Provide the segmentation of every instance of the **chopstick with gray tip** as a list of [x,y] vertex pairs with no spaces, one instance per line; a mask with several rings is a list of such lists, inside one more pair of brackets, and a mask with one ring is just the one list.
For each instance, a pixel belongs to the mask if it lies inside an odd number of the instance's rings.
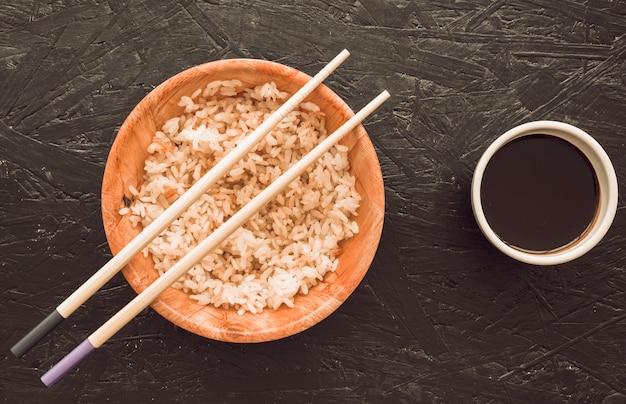
[[103,344],[129,322],[206,255],[216,248],[237,229],[245,223],[258,211],[305,171],[311,165],[384,102],[390,96],[387,91],[383,91],[350,119],[297,162],[201,242],[136,297],[125,306],[41,377],[42,382],[47,386],[51,386],[75,367],[92,352]]
[[320,71],[256,129],[209,171],[202,177],[117,254],[67,298],[50,314],[11,348],[11,352],[17,357],[21,357],[65,319],[67,318],[125,266],[132,258],[142,250],[187,209],[234,165],[242,158],[291,111],[301,102],[349,56],[349,52],[344,49]]

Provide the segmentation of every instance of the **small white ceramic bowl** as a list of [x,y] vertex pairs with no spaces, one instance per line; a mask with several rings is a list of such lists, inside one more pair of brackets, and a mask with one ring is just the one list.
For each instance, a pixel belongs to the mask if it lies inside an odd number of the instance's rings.
[[[496,139],[486,150],[478,162],[474,172],[471,188],[471,201],[474,215],[480,228],[489,241],[502,252],[519,261],[536,265],[552,265],[564,263],[575,259],[586,253],[599,243],[610,227],[616,213],[618,198],[618,186],[615,171],[609,157],[597,141],[591,136],[579,128],[562,122],[552,121],[536,121],[523,124],[511,129]],[[485,216],[481,200],[481,185],[484,172],[492,156],[506,144],[515,139],[532,134],[540,134],[556,136],[569,142],[578,148],[587,158],[595,171],[599,189],[599,202],[596,215],[586,232],[575,242],[555,250],[544,252],[534,252],[521,249],[511,245],[500,239],[490,226]]]

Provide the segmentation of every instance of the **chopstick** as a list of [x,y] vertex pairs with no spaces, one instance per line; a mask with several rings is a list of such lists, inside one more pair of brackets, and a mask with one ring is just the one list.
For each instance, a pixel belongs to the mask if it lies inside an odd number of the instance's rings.
[[182,276],[205,256],[217,247],[236,230],[245,223],[258,211],[305,171],[311,165],[384,102],[389,97],[389,93],[385,90],[371,101],[356,114],[286,171],[217,229],[195,247],[136,297],[114,315],[40,378],[46,386],[51,386],[74,368],[93,351],[102,345],[150,304],[163,292]]
[[300,103],[349,56],[349,52],[344,49],[309,81],[239,144],[208,172],[182,195],[178,199],[110,260],[60,304],[43,320],[25,336],[12,347],[11,351],[16,357],[20,357],[26,353],[65,319],[66,319],[116,274],[137,254],[142,250],[188,208],[233,166],[242,158],[271,130],[290,112]]

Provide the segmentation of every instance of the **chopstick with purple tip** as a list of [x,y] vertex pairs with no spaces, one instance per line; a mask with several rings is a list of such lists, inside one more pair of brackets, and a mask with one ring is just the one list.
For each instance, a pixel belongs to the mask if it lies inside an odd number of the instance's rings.
[[124,326],[129,322],[206,255],[219,246],[225,239],[246,222],[258,211],[305,171],[311,165],[384,102],[390,96],[387,91],[383,91],[358,112],[261,192],[217,229],[201,242],[147,288],[132,300],[52,368],[40,378],[46,386],[51,386],[74,368],[93,351],[101,346]]
[[159,216],[117,254],[67,298],[51,313],[11,348],[11,352],[17,357],[21,357],[64,320],[66,319],[117,273],[137,254],[142,250],[187,209],[234,165],[242,158],[291,111],[300,103],[320,84],[349,56],[349,52],[344,49],[276,111],[249,135],[234,149],[229,153],[186,192],[182,195],[165,211]]

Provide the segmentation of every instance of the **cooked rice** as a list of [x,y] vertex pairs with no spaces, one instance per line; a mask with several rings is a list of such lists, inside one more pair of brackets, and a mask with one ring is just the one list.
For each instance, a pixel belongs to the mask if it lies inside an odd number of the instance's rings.
[[[337,144],[278,196],[173,285],[187,293],[200,304],[235,309],[240,315],[246,312],[259,313],[266,307],[276,309],[283,304],[293,308],[295,294],[305,294],[329,272],[337,268],[340,242],[358,233],[358,226],[353,219],[359,206],[360,197],[355,188],[355,178],[349,173],[348,148]],[[287,99],[288,93],[279,91],[273,82],[247,89],[239,80],[213,82],[180,99],[181,115],[168,120],[156,134],[148,148],[149,155],[145,163],[144,183],[138,188],[128,187],[134,203],[120,210],[120,215],[128,215],[133,226],[146,226],[150,223]],[[304,102],[281,121],[273,130],[206,193],[144,250],[144,256],[150,255],[159,274],[163,274],[183,256],[327,136],[324,114],[315,103]]]

